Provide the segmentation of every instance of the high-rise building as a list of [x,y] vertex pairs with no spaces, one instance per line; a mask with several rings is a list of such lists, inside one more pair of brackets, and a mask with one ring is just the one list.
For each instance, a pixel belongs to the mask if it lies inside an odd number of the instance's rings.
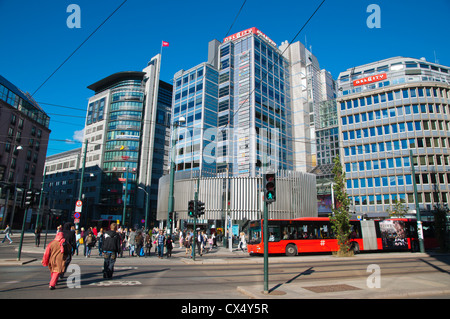
[[[256,28],[251,28],[225,38],[223,42],[211,41],[209,47],[209,62],[186,71],[182,70],[175,75],[173,119],[177,120],[181,116],[185,117],[187,130],[192,126],[194,141],[187,139],[178,143],[177,170],[203,169],[221,172],[227,169],[231,175],[255,176],[265,163],[273,169],[292,170],[292,143],[289,72],[289,63],[272,40]],[[198,70],[202,70],[202,76],[198,77]]]
[[[88,86],[95,94],[89,99],[84,134],[84,143],[80,150],[81,167],[85,166],[89,175],[97,173],[91,171],[94,166],[99,168],[100,186],[95,189],[98,195],[89,196],[84,192],[90,190],[83,187],[83,194],[92,199],[99,197],[99,201],[83,202],[83,212],[90,215],[85,221],[101,219],[119,220],[129,226],[140,225],[148,213],[148,223],[155,220],[156,213],[159,178],[167,171],[170,125],[172,85],[160,80],[160,55],[156,55],[142,71],[128,71],[115,73]],[[59,172],[49,169],[50,174]],[[147,196],[149,204],[146,208]]]
[[290,44],[286,41],[279,47],[289,63],[290,85],[291,83],[290,92],[292,114],[293,156],[294,170],[310,172],[316,165],[321,164],[317,159],[317,155],[319,151],[316,141],[316,131],[324,127],[319,125],[320,121],[320,116],[327,117],[328,111],[325,111],[323,101],[329,100],[335,98],[335,83],[330,73],[325,70],[321,70],[318,60],[302,43],[298,42]]
[[[339,118],[339,130],[342,147],[341,160],[344,166],[347,180],[347,191],[353,204],[353,211],[359,214],[366,214],[370,217],[386,215],[386,211],[397,201],[404,203],[412,211],[416,209],[413,183],[417,183],[418,202],[421,210],[432,210],[437,203],[448,203],[450,188],[450,155],[449,151],[450,139],[450,68],[445,66],[419,59],[404,57],[395,57],[351,68],[339,74],[339,95],[337,99]],[[412,164],[415,169],[415,176],[412,175]]]
[[[8,223],[13,227],[21,226],[22,218],[24,210],[20,208],[19,199],[23,197],[24,189],[40,190],[50,131],[49,126],[50,118],[32,97],[0,75],[0,202],[0,217],[4,226]],[[36,215],[34,210],[31,221],[35,221]],[[14,219],[11,213],[15,212]],[[18,209],[14,210],[16,205]]]

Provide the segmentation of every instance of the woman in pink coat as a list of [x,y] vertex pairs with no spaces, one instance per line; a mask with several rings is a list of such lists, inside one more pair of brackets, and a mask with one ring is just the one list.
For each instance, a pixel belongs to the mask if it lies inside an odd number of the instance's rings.
[[65,240],[62,232],[58,232],[55,238],[47,247],[42,260],[42,266],[48,266],[51,274],[51,278],[49,286],[51,290],[55,289],[56,284],[60,273],[64,272],[65,266],[65,261],[71,248],[69,244],[65,242]]

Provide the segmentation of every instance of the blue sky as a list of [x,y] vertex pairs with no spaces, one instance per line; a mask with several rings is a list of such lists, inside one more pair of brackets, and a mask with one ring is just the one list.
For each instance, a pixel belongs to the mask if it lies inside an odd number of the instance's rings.
[[[128,0],[58,71],[34,96],[51,118],[51,132],[47,156],[82,146],[80,143],[70,144],[59,140],[73,140],[75,132],[83,129],[88,99],[93,93],[87,86],[115,72],[131,70],[142,70],[153,56],[160,52],[162,40],[169,42],[170,46],[163,49],[161,79],[170,83],[174,74],[181,69],[188,69],[207,60],[208,41],[215,39],[223,41],[244,0],[213,1],[193,0],[188,1],[176,0],[160,1]],[[437,59],[440,64],[450,66],[450,37],[448,31],[449,0],[420,1],[416,0],[327,0],[296,40],[306,44],[318,58],[321,68],[329,70],[335,79],[348,68],[395,56],[423,57],[433,62]],[[121,4],[124,0],[80,0],[12,1],[0,0],[0,74],[24,91],[33,93],[66,58]],[[291,41],[322,0],[247,0],[229,35],[251,27],[257,27],[279,45],[286,40]],[[81,10],[81,28],[68,28],[66,21],[71,13],[66,12],[69,4],[77,4]],[[376,4],[380,7],[381,28],[368,28],[366,21],[370,14],[366,8],[371,4]],[[67,106],[75,109],[69,109],[47,104]]]

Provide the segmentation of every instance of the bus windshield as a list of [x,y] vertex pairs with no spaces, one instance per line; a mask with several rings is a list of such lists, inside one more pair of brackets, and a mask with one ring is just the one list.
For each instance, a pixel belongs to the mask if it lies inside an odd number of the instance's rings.
[[250,223],[249,230],[249,234],[248,238],[249,240],[249,244],[260,244],[261,242],[262,237],[261,220],[257,220],[255,221],[251,221]]

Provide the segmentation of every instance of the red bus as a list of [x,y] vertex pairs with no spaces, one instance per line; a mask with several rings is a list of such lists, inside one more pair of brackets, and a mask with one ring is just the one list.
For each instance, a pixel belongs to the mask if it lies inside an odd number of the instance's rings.
[[[284,254],[288,256],[292,256],[304,253],[333,252],[339,249],[337,241],[333,234],[330,219],[325,217],[318,217],[314,218],[302,218],[287,220],[268,220],[268,231],[269,235],[268,244],[268,254]],[[393,218],[384,220],[351,220],[351,249],[356,253],[363,251],[400,251],[405,250],[418,251],[417,224],[415,219],[397,219]],[[254,220],[249,223],[247,251],[251,254],[264,254],[263,231],[263,220]],[[434,248],[435,243],[425,240],[425,248]]]

